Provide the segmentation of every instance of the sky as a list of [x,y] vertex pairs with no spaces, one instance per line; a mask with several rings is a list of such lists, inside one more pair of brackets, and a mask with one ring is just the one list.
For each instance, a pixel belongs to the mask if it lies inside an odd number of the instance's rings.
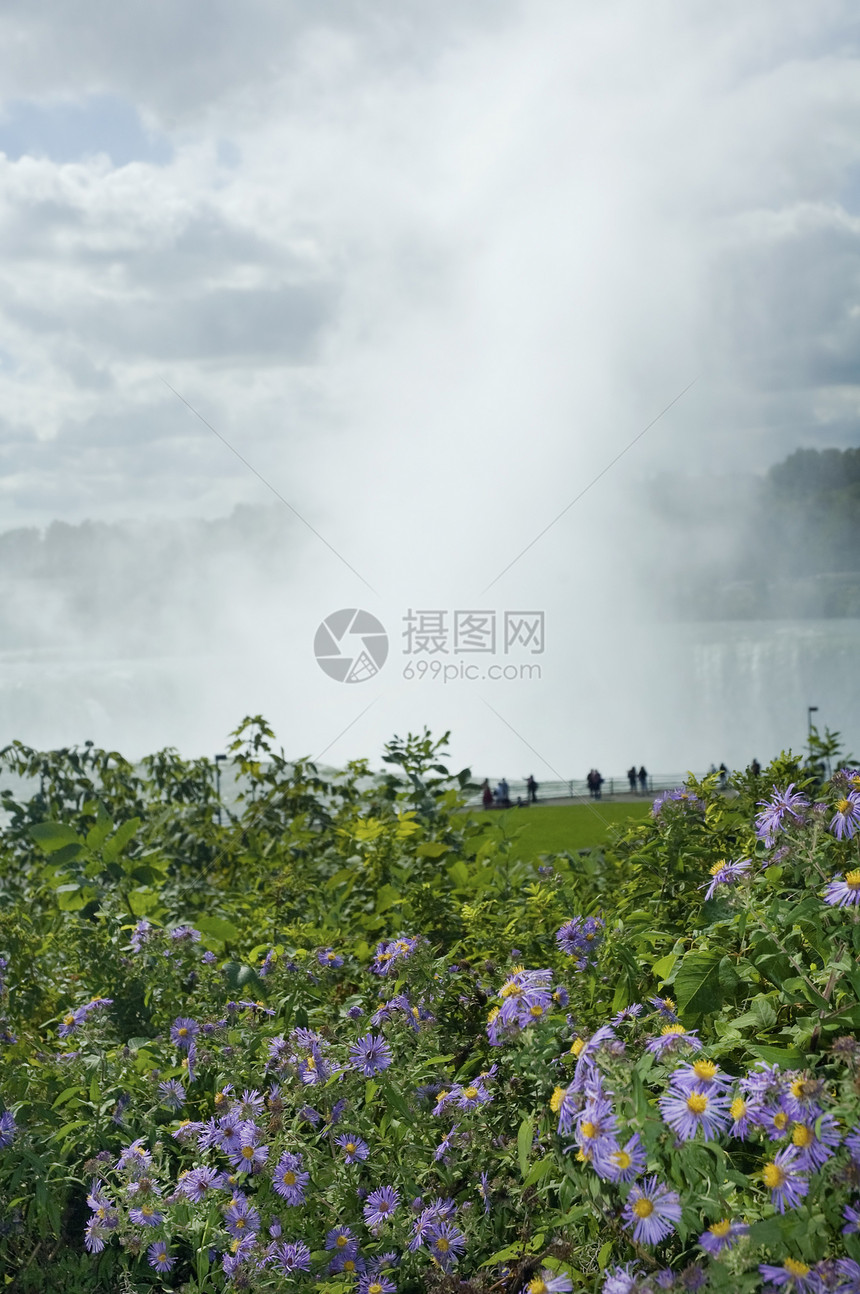
[[[94,739],[132,750],[173,743],[193,754],[216,748],[245,712],[266,712],[289,753],[374,757],[393,731],[452,729],[456,758],[492,773],[581,776],[592,763],[661,762],[672,769],[776,753],[750,745],[798,742],[805,664],[792,663],[795,717],[781,727],[771,699],[740,736],[720,690],[744,652],[691,645],[649,621],[648,591],[629,576],[643,521],[630,504],[643,483],[666,470],[697,475],[760,472],[798,446],[857,445],[860,382],[860,14],[851,0],[733,2],[594,0],[393,0],[223,3],[192,3],[6,3],[0,22],[0,530],[84,519],[145,523],[226,515],[238,504],[283,506],[294,520],[294,547],[276,584],[233,570],[223,589],[235,629],[206,664],[162,665],[170,686],[127,663],[50,677],[38,666],[0,681],[0,715],[36,742]],[[544,614],[544,651],[496,651],[497,664],[541,664],[541,680],[405,679],[410,611],[483,612]],[[327,677],[313,658],[314,633],[328,614],[353,607],[378,617],[391,642],[380,676],[349,686]],[[21,688],[51,697],[49,721],[8,702]],[[449,640],[435,658],[459,669],[466,659]],[[691,695],[665,697],[680,669]],[[694,711],[705,680],[713,693],[707,714]],[[153,649],[173,661],[169,634]],[[119,670],[122,697],[103,682]]]

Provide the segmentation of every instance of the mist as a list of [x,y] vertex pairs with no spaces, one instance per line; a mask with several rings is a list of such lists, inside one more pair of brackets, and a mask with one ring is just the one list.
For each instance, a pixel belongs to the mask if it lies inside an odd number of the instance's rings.
[[[860,745],[860,698],[844,678],[859,641],[855,607],[783,593],[800,559],[789,509],[776,544],[755,527],[768,470],[798,448],[845,448],[858,443],[858,237],[860,233],[860,28],[849,4],[684,4],[580,3],[395,5],[253,5],[244,16],[217,5],[204,33],[190,4],[164,14],[136,2],[87,24],[41,5],[10,5],[1,17],[0,222],[6,249],[0,307],[0,572],[6,596],[0,667],[0,722],[5,736],[47,746],[91,740],[134,756],[170,744],[189,754],[213,753],[245,714],[265,713],[289,755],[375,759],[393,732],[452,730],[452,763],[495,776],[580,777],[591,764],[616,774],[634,761],[667,773],[763,759],[805,739],[806,706]],[[318,626],[340,608],[366,609],[387,631],[388,657],[376,676],[337,683],[313,657]],[[493,651],[457,650],[455,614],[470,610],[496,625]],[[442,615],[437,652],[408,652],[410,614]],[[505,644],[506,616],[543,614],[541,641]],[[432,660],[480,677],[403,675]],[[490,662],[518,677],[487,678]]]

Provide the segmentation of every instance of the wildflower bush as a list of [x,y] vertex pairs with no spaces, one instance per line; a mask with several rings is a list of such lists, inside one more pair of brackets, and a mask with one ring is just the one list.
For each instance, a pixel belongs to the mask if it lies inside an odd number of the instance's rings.
[[860,773],[848,767],[831,777],[784,754],[761,775],[737,773],[727,796],[708,778],[657,798],[649,821],[617,834],[605,850],[517,863],[502,830],[459,811],[469,772],[449,775],[440,743],[426,733],[390,743],[381,779],[357,763],[330,781],[309,763],[288,763],[259,715],[237,729],[232,750],[245,798],[219,813],[212,766],[161,751],[137,771],[113,752],[5,750],[7,765],[41,779],[31,800],[6,797],[0,859],[0,1249],[4,1272],[19,1290],[304,1290],[362,1294],[451,1290],[655,1294],[659,1290],[860,1291]]

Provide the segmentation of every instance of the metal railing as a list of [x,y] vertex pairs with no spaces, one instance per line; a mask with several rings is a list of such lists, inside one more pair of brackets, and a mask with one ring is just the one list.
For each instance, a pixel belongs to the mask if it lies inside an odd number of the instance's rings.
[[[670,790],[683,785],[691,772],[671,774],[647,774],[644,790],[637,776],[635,790],[631,786],[627,775],[616,775],[604,778],[601,788],[601,797],[623,796],[631,799],[650,799],[662,790]],[[586,778],[563,781],[542,781],[538,783],[537,796],[538,802],[574,799],[593,800]],[[519,799],[524,805],[528,800],[526,780],[513,779],[508,781],[510,802],[515,805]],[[481,805],[482,799],[480,791],[471,795],[468,801],[469,805]],[[499,784],[498,780],[489,779],[494,794]],[[700,778],[705,776],[704,772],[693,772],[693,776]]]

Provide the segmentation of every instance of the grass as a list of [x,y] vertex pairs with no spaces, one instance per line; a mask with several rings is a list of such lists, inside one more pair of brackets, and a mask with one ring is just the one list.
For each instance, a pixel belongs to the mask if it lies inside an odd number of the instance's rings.
[[558,806],[532,806],[526,809],[475,811],[474,816],[479,820],[491,821],[509,836],[521,831],[515,850],[516,856],[524,860],[532,860],[545,853],[558,853],[597,846],[606,842],[609,826],[631,824],[645,818],[652,805],[649,801],[619,802]]

